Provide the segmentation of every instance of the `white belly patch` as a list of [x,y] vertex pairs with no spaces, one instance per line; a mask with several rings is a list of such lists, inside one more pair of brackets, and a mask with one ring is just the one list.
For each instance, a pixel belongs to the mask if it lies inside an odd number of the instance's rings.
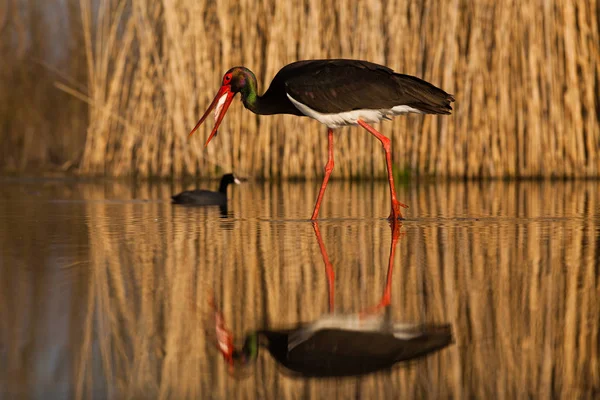
[[357,125],[357,120],[361,120],[367,123],[376,123],[387,117],[411,112],[414,113],[422,113],[421,111],[412,107],[404,105],[395,106],[390,109],[361,109],[337,113],[321,113],[301,103],[286,93],[287,96],[297,109],[305,115],[317,120],[332,129],[350,125]]

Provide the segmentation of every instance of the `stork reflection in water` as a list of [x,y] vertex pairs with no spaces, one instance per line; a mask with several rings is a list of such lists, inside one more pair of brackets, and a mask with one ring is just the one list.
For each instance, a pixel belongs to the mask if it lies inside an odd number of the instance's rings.
[[247,334],[241,348],[234,346],[233,336],[226,326],[224,318],[213,304],[218,348],[229,365],[231,373],[238,366],[247,366],[257,359],[260,346],[266,348],[275,360],[291,374],[306,377],[338,377],[363,375],[390,368],[399,362],[411,360],[427,355],[448,346],[452,341],[451,327],[447,324],[425,324],[392,322],[390,313],[391,283],[395,248],[400,237],[401,222],[391,222],[392,234],[386,283],[380,302],[373,308],[352,314],[334,313],[334,271],[326,251],[317,222],[313,222],[313,226],[325,266],[329,293],[329,312],[313,322],[300,324],[294,327],[285,329],[260,329]]

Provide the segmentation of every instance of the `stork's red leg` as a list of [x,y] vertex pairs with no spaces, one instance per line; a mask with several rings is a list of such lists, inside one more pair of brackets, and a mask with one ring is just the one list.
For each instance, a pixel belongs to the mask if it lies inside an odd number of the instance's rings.
[[380,133],[362,120],[357,120],[358,124],[367,130],[377,138],[382,144],[386,154],[386,161],[390,188],[391,202],[391,213],[388,219],[392,220],[403,219],[402,215],[400,211],[400,207],[408,208],[408,206],[402,203],[397,200],[393,177],[391,154],[391,146],[390,139]]
[[311,219],[312,221],[317,219],[321,203],[329,178],[334,167],[333,148],[333,129],[328,128],[328,159],[327,163],[325,167],[325,173],[324,177],[319,193]]
[[313,227],[318,243],[325,266],[326,274],[328,282],[329,306],[329,312],[333,312],[334,308],[334,288],[335,274],[331,263],[328,257],[324,243],[319,230],[318,223],[313,221]]
[[386,282],[385,288],[379,304],[374,307],[370,309],[364,310],[361,314],[362,316],[376,312],[382,308],[390,305],[391,299],[391,292],[392,276],[394,259],[395,251],[398,241],[400,237],[400,228],[402,227],[402,223],[395,220],[391,220],[392,237],[390,249]]

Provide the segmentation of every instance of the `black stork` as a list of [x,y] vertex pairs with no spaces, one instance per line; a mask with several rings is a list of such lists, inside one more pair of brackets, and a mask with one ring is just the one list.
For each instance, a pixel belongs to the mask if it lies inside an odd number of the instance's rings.
[[[394,323],[390,317],[390,286],[394,252],[399,236],[400,224],[392,223],[392,240],[386,286],[380,303],[373,309],[356,314],[345,314],[333,313],[334,307],[334,273],[323,243],[316,221],[313,225],[325,265],[329,288],[329,313],[314,321],[286,329],[263,329],[251,332],[247,335],[241,348],[234,346],[232,334],[227,328],[223,317],[211,300],[211,305],[214,311],[216,340],[219,350],[229,365],[230,373],[236,372],[235,365],[246,366],[257,359],[259,347],[265,347],[277,362],[292,374],[304,377],[335,377],[363,375],[390,368],[400,362],[416,359],[442,349],[453,342],[451,326],[447,324]],[[382,308],[386,308],[383,315],[376,313]]]
[[171,197],[174,204],[182,204],[204,206],[214,205],[223,206],[227,205],[227,189],[230,184],[240,184],[240,181],[233,173],[223,175],[221,179],[218,191],[216,192],[198,189],[190,191],[185,191]]
[[411,113],[430,114],[450,114],[454,96],[425,81],[413,76],[396,73],[388,67],[365,61],[338,59],[298,61],[285,66],[276,74],[267,90],[262,96],[258,95],[256,76],[246,67],[234,67],[225,73],[221,87],[209,107],[189,135],[193,134],[215,108],[215,125],[206,142],[205,147],[215,135],[234,96],[239,92],[244,106],[251,111],[259,115],[288,114],[311,117],[328,126],[328,159],[325,169],[325,174],[311,219],[316,221],[327,184],[334,166],[333,151],[333,129],[349,125],[360,125],[376,137],[382,144],[385,151],[391,201],[390,219],[402,219],[400,207],[408,207],[397,200],[393,179],[390,140],[369,125],[399,114]]

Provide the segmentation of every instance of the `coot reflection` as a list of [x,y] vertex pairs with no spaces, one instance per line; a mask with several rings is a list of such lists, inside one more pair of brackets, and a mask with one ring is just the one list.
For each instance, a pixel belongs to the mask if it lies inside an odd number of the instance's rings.
[[429,324],[399,323],[391,321],[390,304],[390,284],[394,250],[399,237],[399,230],[401,223],[392,223],[392,240],[388,270],[388,278],[381,301],[376,307],[356,314],[341,314],[333,313],[333,272],[317,224],[313,224],[326,269],[329,286],[329,313],[315,321],[298,325],[288,329],[260,329],[246,335],[243,346],[236,348],[233,343],[233,337],[227,328],[223,317],[215,307],[215,327],[219,349],[233,371],[233,367],[248,365],[257,359],[260,347],[266,348],[275,360],[292,374],[307,377],[338,377],[362,375],[391,368],[397,363],[421,357],[441,349],[452,343],[452,332],[449,324]]
[[177,204],[182,204],[204,206],[214,205],[225,206],[227,205],[227,187],[233,183],[238,184],[241,182],[233,173],[223,175],[221,179],[218,191],[216,192],[200,189],[189,191],[185,191],[173,196],[172,197],[173,202]]

